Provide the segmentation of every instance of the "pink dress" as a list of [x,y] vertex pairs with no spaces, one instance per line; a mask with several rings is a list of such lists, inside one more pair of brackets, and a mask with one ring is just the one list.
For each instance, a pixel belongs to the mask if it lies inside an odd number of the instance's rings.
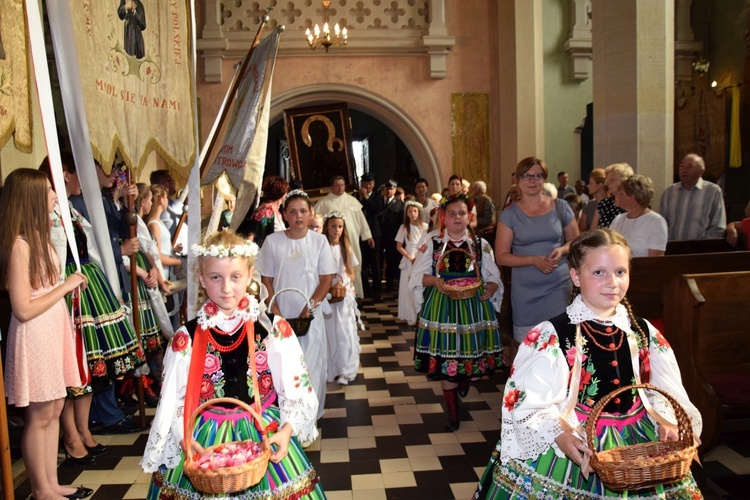
[[[7,342],[5,388],[9,404],[25,408],[31,402],[44,402],[63,398],[66,394],[66,387],[76,387],[82,385],[76,361],[74,333],[70,316],[64,298],[40,315],[26,322],[20,322],[12,313]],[[40,289],[32,289],[31,295],[32,300],[45,294],[60,285],[58,281],[54,286],[46,286]],[[55,251],[51,249],[51,256],[59,270],[60,263]],[[17,242],[27,243],[19,238]]]

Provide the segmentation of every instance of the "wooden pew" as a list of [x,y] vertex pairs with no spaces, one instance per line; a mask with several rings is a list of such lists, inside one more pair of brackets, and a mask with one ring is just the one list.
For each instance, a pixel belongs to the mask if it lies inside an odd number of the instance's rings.
[[664,317],[666,336],[674,350],[681,371],[683,383],[691,400],[698,408],[703,418],[702,451],[709,449],[720,435],[725,417],[750,416],[750,351],[747,347],[750,325],[750,271],[735,273],[684,274],[673,279],[664,290]]
[[691,240],[672,240],[668,241],[665,252],[666,255],[694,254],[699,253],[731,252],[741,250],[741,248],[733,247],[723,238],[711,238],[713,239]]
[[750,271],[750,251],[727,252],[681,255],[670,255],[654,257],[636,257],[631,260],[630,287],[627,296],[636,315],[649,319],[659,319],[663,317],[662,293],[665,285],[678,275],[685,274],[746,271]]

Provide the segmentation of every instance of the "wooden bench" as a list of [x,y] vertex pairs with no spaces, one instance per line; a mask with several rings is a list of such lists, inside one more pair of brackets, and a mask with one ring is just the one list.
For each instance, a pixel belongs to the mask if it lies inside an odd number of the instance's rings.
[[682,274],[690,274],[724,272],[750,271],[750,251],[727,252],[681,255],[670,255],[654,257],[636,257],[631,260],[630,287],[627,296],[635,314],[648,319],[659,319],[663,317],[662,293],[664,288],[672,279]]
[[750,416],[750,350],[746,347],[750,334],[750,271],[735,273],[684,274],[673,279],[664,290],[664,308],[665,336],[673,348],[681,371],[683,383],[691,400],[703,416],[702,451],[707,450],[714,444],[721,433],[725,417],[741,417]]
[[703,253],[730,252],[741,250],[741,248],[733,247],[723,238],[710,238],[712,239],[692,240],[672,240],[668,241],[664,255],[677,255]]

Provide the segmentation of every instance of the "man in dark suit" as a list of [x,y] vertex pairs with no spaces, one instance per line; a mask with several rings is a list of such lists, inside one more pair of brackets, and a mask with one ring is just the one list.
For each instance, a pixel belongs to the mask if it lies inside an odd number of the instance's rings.
[[385,256],[385,271],[386,289],[393,291],[398,289],[398,282],[400,275],[399,264],[401,257],[396,248],[395,238],[404,219],[404,203],[394,195],[398,184],[392,180],[388,180],[384,187],[382,201],[382,210],[380,213],[380,222],[382,238],[382,242]]
[[375,299],[380,298],[380,288],[382,276],[380,259],[381,247],[381,230],[378,216],[382,210],[381,197],[373,191],[375,184],[374,175],[370,172],[362,175],[360,181],[360,189],[355,196],[362,205],[362,209],[374,240],[374,247],[365,242],[359,242],[362,254],[362,273],[363,285],[365,294]]

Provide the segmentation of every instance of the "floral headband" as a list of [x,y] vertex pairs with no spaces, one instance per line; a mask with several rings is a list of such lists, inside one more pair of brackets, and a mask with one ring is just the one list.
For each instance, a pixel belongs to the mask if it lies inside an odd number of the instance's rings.
[[408,207],[413,206],[419,209],[423,209],[423,205],[417,201],[413,200],[409,200],[405,202],[405,209],[410,208]]
[[472,211],[474,207],[474,200],[470,197],[465,194],[461,193],[459,194],[452,195],[449,197],[443,197],[440,202],[440,208],[444,211],[447,205],[456,201],[460,201],[466,204],[469,211]]
[[334,211],[325,215],[323,218],[324,223],[328,221],[329,219],[334,218],[345,220],[345,216],[341,213],[336,211]]
[[259,249],[258,245],[252,242],[245,244],[228,246],[220,245],[215,245],[205,246],[198,244],[191,245],[191,250],[194,256],[197,257],[207,256],[219,258],[232,257],[254,257],[258,255]]
[[298,189],[295,189],[287,193],[286,198],[287,199],[297,196],[300,197],[300,196],[309,199],[309,197],[308,193],[302,190]]

